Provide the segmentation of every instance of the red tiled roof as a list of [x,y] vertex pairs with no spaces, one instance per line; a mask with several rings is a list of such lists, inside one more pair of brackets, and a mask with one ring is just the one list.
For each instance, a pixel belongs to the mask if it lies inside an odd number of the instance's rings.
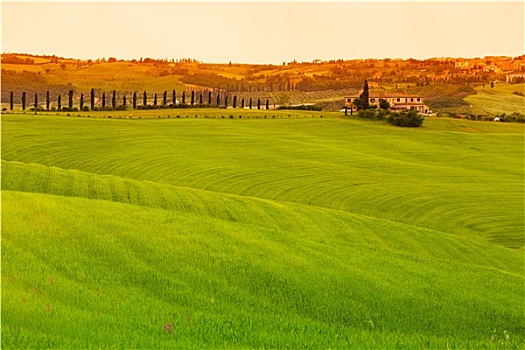
[[[415,95],[403,92],[392,92],[394,93],[389,92],[385,93],[381,92],[371,92],[373,93],[369,93],[369,98],[421,98],[421,96],[417,95]],[[359,98],[360,95],[356,94],[357,95],[353,95],[345,96],[345,98]]]

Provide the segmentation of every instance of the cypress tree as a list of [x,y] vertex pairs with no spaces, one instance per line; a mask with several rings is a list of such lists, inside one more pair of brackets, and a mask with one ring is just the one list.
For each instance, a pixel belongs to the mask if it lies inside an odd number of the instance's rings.
[[84,100],[83,93],[81,93],[80,100],[80,110],[82,110],[84,105]]
[[112,101],[112,108],[115,109],[116,109],[116,92],[117,91],[113,90]]
[[147,104],[147,93],[148,92],[144,91],[143,96],[143,105],[146,106]]
[[26,94],[25,90],[22,94],[21,103],[22,101],[22,109],[25,110],[26,104]]
[[183,91],[182,94],[182,104],[185,104],[185,91]]
[[166,106],[167,104],[167,90],[165,90],[163,94],[163,106]]
[[93,110],[95,106],[95,92],[93,87],[91,90],[90,101],[91,107],[90,105],[91,110]]
[[208,105],[211,105],[212,96],[212,92],[210,90],[208,93]]
[[236,108],[237,102],[237,95],[234,95],[233,102],[233,108]]
[[192,90],[191,95],[191,103],[192,107],[194,105],[195,97],[195,92],[196,91]]
[[217,103],[216,103],[219,107],[220,103],[220,95],[221,94],[217,93]]
[[102,95],[102,108],[105,108],[106,101],[105,94],[104,92]]
[[257,107],[257,109],[260,109],[261,105],[260,100],[260,98],[258,98]]
[[252,109],[252,98],[250,98],[249,103],[249,109]]
[[363,90],[363,92],[361,96],[362,106],[363,109],[368,109],[369,107],[369,88],[367,80],[365,79]]
[[73,108],[73,90],[70,90],[69,93],[69,102],[68,104],[69,108]]
[[61,95],[58,95],[57,105],[57,109],[60,110],[61,110]]
[[13,92],[12,90],[10,93],[10,110],[13,110],[14,106],[14,99],[13,101],[14,97]]
[[154,104],[156,107],[157,103],[157,93],[155,93],[154,96]]
[[203,104],[203,100],[202,91],[199,96],[199,104],[202,105]]
[[241,108],[244,109],[245,104],[245,100],[246,99],[242,98],[241,103]]
[[137,105],[137,95],[135,91],[133,94],[132,106],[133,104],[133,109],[136,109]]
[[127,103],[126,96],[126,95],[124,95],[123,98],[123,105],[125,108]]
[[266,102],[266,110],[270,109],[269,108],[269,99],[267,99]]
[[47,91],[46,94],[46,110],[49,110],[50,108],[50,98],[49,91]]
[[172,102],[175,106],[176,104],[176,92],[174,89],[172,92]]

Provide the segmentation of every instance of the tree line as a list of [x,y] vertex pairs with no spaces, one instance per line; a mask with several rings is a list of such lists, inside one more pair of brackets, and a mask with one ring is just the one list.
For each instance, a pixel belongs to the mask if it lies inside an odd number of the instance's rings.
[[[19,97],[22,110],[29,109],[33,111],[99,111],[135,109],[180,108],[198,107],[231,108],[270,109],[269,99],[263,102],[260,97],[256,99],[239,98],[235,95],[224,93],[208,91],[182,91],[179,95],[174,88],[170,93],[166,90],[161,94],[144,92],[139,94],[135,91],[131,96],[124,94],[118,94],[116,89],[109,93],[104,92],[97,94],[93,87],[89,94],[77,93],[72,89],[65,94],[63,101],[61,93],[55,96],[56,105],[52,105],[50,90],[40,96],[35,91],[33,100],[28,100],[30,97],[24,90]],[[9,99],[9,108],[13,111],[15,103],[15,93],[10,90]]]

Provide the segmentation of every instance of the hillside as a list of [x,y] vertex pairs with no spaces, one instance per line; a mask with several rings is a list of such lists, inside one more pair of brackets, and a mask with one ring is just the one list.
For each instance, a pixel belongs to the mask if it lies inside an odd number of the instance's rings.
[[144,111],[140,119],[96,118],[14,114],[2,116],[2,348],[68,347],[185,348],[520,348],[524,346],[523,255],[523,125],[429,119],[421,129],[401,129],[378,123],[312,112],[288,117],[288,112],[244,111],[243,119],[216,118],[220,110],[187,110],[191,118],[167,118],[168,111]]
[[467,103],[471,104],[472,108],[481,110],[485,113],[494,115],[504,113],[508,114],[517,113],[525,114],[525,84],[495,84],[494,88],[490,88],[490,86],[480,87],[476,87],[476,94],[466,97],[465,100]]
[[436,111],[446,111],[452,109],[464,113],[469,104],[462,98],[475,92],[472,86],[486,84],[492,81],[505,81],[507,69],[519,70],[525,66],[525,58],[510,58],[501,62],[499,67],[491,60],[487,60],[491,65],[486,67],[479,61],[475,67],[485,67],[465,70],[459,63],[461,59],[442,59],[414,60],[390,59],[336,60],[317,62],[285,62],[281,65],[229,63],[205,63],[190,59],[145,59],[126,61],[113,58],[82,61],[51,56],[36,56],[20,54],[2,54],[2,103],[9,103],[9,95],[12,90],[17,104],[24,90],[32,100],[35,93],[42,97],[49,91],[51,100],[56,101],[59,94],[64,97],[70,89],[75,91],[77,103],[81,93],[88,95],[93,87],[98,95],[116,90],[120,98],[125,94],[131,95],[134,91],[139,93],[146,91],[152,95],[174,90],[179,93],[195,91],[199,93],[211,91],[225,94],[236,95],[240,98],[268,99],[271,105],[310,103],[319,103],[328,110],[341,109],[343,96],[356,93],[362,88],[364,79],[368,79],[373,89],[380,91],[406,91],[420,94],[427,99],[431,108]]

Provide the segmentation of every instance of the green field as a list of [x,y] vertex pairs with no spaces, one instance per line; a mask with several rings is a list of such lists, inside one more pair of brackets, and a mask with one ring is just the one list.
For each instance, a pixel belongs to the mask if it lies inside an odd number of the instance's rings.
[[472,108],[483,113],[494,115],[505,113],[510,114],[515,112],[525,114],[525,97],[514,94],[512,92],[518,92],[525,93],[525,84],[511,84],[503,83],[499,84],[495,84],[491,89],[489,84],[484,87],[476,87],[477,94],[464,97],[465,101],[471,104]]
[[183,109],[124,112],[76,113],[69,115],[2,114],[2,348],[416,348],[523,348],[525,344],[524,287],[524,125],[428,118],[420,129],[404,129],[323,112]]

